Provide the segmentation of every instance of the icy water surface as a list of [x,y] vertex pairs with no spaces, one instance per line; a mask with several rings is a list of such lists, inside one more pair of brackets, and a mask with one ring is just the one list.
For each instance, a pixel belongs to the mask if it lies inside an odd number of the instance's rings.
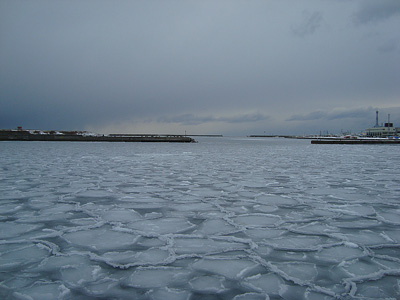
[[274,299],[400,299],[400,147],[387,145],[312,145],[306,140],[231,138],[199,138],[198,144],[27,142],[0,142],[0,299],[158,299],[163,300],[228,299],[243,300]]

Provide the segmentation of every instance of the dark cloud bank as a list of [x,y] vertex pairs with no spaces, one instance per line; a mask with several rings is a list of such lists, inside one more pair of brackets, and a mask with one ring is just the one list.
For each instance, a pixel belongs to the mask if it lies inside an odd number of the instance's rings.
[[273,134],[291,134],[316,133],[321,131],[360,130],[375,123],[375,109],[380,109],[382,118],[391,112],[393,122],[400,126],[400,46],[400,2],[396,0],[312,1],[115,1],[92,0],[74,1],[25,1],[3,0],[0,4],[0,128],[14,128],[18,126],[43,129],[85,129],[101,132],[161,132],[182,133],[186,130],[194,134],[217,133],[232,135],[256,134],[266,132]]

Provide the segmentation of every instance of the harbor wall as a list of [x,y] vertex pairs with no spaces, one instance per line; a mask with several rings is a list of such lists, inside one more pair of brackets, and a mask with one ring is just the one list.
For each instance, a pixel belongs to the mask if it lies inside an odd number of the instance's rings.
[[85,142],[174,142],[187,143],[196,142],[193,138],[185,136],[175,135],[167,135],[163,136],[159,135],[88,135],[80,133],[70,132],[44,132],[32,133],[31,131],[23,130],[0,130],[0,141],[62,141]]

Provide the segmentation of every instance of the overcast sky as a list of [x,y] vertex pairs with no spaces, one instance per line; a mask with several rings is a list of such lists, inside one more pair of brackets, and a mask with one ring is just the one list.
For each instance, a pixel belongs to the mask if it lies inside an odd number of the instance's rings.
[[89,130],[100,133],[170,133],[242,135],[255,134],[312,134],[321,132],[359,131],[375,124],[375,110],[380,109],[380,122],[386,122],[389,114],[396,127],[400,127],[400,0],[181,0],[68,0],[0,0],[0,128],[15,128],[19,126],[32,129]]

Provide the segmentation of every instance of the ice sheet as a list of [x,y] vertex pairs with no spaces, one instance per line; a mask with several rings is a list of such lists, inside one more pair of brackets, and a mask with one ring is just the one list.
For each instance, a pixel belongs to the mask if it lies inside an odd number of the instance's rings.
[[277,275],[270,273],[266,273],[264,274],[258,274],[254,276],[246,278],[244,282],[247,285],[261,292],[265,292],[268,295],[276,297],[285,290],[288,289],[283,279]]
[[173,217],[171,218],[160,218],[148,220],[139,221],[129,224],[128,223],[128,227],[136,230],[144,234],[164,235],[170,233],[179,233],[185,231],[194,227],[195,226],[184,218],[177,218]]
[[99,257],[99,260],[103,261],[112,266],[122,268],[127,268],[131,266],[154,265],[161,264],[165,262],[170,257],[170,253],[166,250],[163,250],[155,248],[153,249],[151,248],[144,251],[136,251],[114,252],[109,252],[105,253]]
[[127,285],[137,288],[151,288],[172,287],[188,280],[191,271],[182,268],[170,267],[148,267],[146,268],[139,268],[129,277]]
[[205,272],[206,273],[216,274],[224,276],[230,279],[236,279],[244,277],[246,273],[257,266],[255,263],[247,259],[202,259],[193,263],[192,267],[196,270]]
[[240,215],[234,218],[234,221],[241,225],[248,227],[262,227],[275,226],[279,223],[281,219],[279,216],[267,214],[247,214],[243,215]]
[[82,230],[74,232],[65,233],[64,238],[74,247],[103,251],[104,250],[108,250],[121,248],[125,248],[134,244],[137,240],[138,236],[134,234],[115,231],[109,228],[95,228],[97,229],[86,230]]
[[250,248],[247,244],[230,241],[225,241],[217,240],[202,238],[176,238],[174,241],[174,245],[175,253],[180,254],[206,254],[219,253],[236,250],[242,250]]
[[222,293],[225,289],[224,283],[225,279],[225,277],[221,276],[199,276],[201,277],[196,277],[192,279],[189,283],[193,291],[203,294],[209,294]]
[[109,143],[80,143],[0,142],[0,299],[107,299],[170,300],[213,299],[257,300],[264,299],[346,300],[367,299],[400,299],[400,205],[399,170],[400,152],[389,146],[364,145],[360,146],[311,145],[308,140],[231,138],[200,138],[197,144]]

